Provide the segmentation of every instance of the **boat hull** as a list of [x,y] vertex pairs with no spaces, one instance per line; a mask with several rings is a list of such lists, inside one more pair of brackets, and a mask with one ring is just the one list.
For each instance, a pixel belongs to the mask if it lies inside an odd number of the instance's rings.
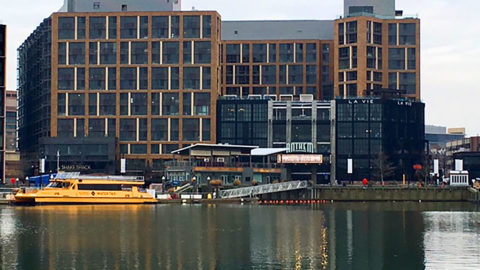
[[157,200],[153,198],[138,198],[132,197],[128,198],[122,197],[68,197],[28,196],[16,195],[13,203],[16,204],[138,204],[153,203],[157,203]]

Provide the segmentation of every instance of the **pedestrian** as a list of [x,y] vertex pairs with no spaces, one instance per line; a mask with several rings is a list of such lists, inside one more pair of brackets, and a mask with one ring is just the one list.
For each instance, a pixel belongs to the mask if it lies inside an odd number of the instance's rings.
[[367,178],[364,178],[362,182],[365,189],[366,189],[368,185],[368,181],[369,182]]

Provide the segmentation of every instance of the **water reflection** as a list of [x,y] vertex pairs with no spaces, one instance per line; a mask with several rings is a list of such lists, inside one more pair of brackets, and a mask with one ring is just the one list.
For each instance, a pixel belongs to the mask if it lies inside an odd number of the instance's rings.
[[[475,260],[464,249],[479,250],[479,212],[454,212],[459,209],[465,209],[466,205],[410,204],[375,204],[351,203],[314,206],[297,206],[188,205],[83,206],[0,207],[0,269],[214,269],[421,269],[435,266],[445,259],[445,254],[453,254],[460,259],[470,256],[468,262],[475,266]],[[430,212],[442,209],[447,212]],[[438,256],[441,251],[444,256]]]

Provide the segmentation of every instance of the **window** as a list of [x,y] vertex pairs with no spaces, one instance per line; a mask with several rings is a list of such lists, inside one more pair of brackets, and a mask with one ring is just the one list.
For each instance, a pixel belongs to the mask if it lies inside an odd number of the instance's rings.
[[180,26],[180,17],[178,16],[171,16],[171,38],[179,38],[180,36],[180,29],[179,24]]
[[296,63],[300,63],[303,62],[303,44],[297,44],[295,45],[296,47],[296,52],[295,50],[296,58]]
[[137,88],[137,68],[121,68],[120,71],[121,76],[120,87],[121,90],[136,90]]
[[89,45],[89,64],[92,65],[97,65],[98,63],[98,49],[97,42],[90,42]]
[[315,65],[307,65],[306,68],[306,72],[307,72],[306,76],[307,84],[316,84],[317,82],[317,66]]
[[73,17],[59,17],[58,22],[59,23],[58,28],[58,38],[61,39],[75,39],[75,18]]
[[131,115],[147,115],[148,103],[148,97],[147,93],[132,93],[131,96]]
[[116,64],[117,52],[117,46],[115,42],[101,42],[100,45],[100,64],[107,65],[112,64]]
[[397,77],[397,73],[389,73],[389,88],[392,89],[398,89],[398,86],[397,81],[398,83]]
[[140,34],[139,38],[143,39],[147,39],[148,37],[148,27],[149,29],[148,17],[146,16],[141,16],[140,19],[140,30],[139,34]]
[[113,17],[108,17],[109,24],[108,29],[108,38],[111,39],[116,39],[117,37],[117,17]]
[[73,137],[74,135],[74,120],[72,119],[59,119],[58,122],[58,129],[57,127],[58,133],[58,137]]
[[100,9],[100,2],[93,2],[93,9],[95,10]]
[[196,89],[194,90],[200,89],[200,68],[198,67],[185,67],[184,70],[184,89]]
[[[106,17],[90,17],[89,30],[90,39],[105,39],[106,37]],[[99,4],[99,2],[94,2],[94,4],[97,3]]]
[[211,89],[211,68],[209,67],[202,67],[202,90],[206,90]]
[[120,141],[136,141],[137,126],[136,119],[120,119]]
[[179,94],[177,93],[163,93],[162,100],[162,115],[179,115]]
[[277,45],[275,44],[269,44],[269,62],[271,63],[275,63],[277,58],[276,59]]
[[416,73],[408,72],[410,73],[400,73],[400,89],[402,89],[407,90],[407,94],[416,94]]
[[200,141],[200,130],[199,119],[183,119],[183,137],[184,141]]
[[306,45],[306,62],[311,63],[313,63],[317,61],[317,44],[311,43],[310,43]]
[[179,68],[177,67],[171,67],[170,70],[171,77],[170,78],[170,86],[172,90],[176,90],[179,89]]
[[121,38],[124,39],[136,39],[137,37],[137,17],[131,16],[127,17],[121,17]]
[[108,90],[116,90],[117,86],[116,85],[117,80],[116,79],[116,68],[113,68],[109,67],[108,70]]
[[415,70],[416,68],[416,49],[414,48],[409,48],[407,49],[408,55],[408,69]]
[[238,44],[227,44],[226,47],[226,59],[227,63],[240,63],[240,45]]
[[294,51],[293,46],[295,45],[291,44],[280,44],[280,62],[283,63],[288,63],[293,62],[294,57],[293,54]]
[[287,82],[287,66],[283,65],[280,65],[279,68],[279,83],[282,84],[286,84]]
[[367,67],[370,68],[376,68],[376,47],[371,46],[367,46]]
[[168,88],[168,79],[169,81],[168,72],[168,68],[166,67],[153,67],[152,70],[152,89],[167,90]]
[[211,42],[207,41],[196,41],[194,44],[194,62],[197,64],[206,64],[211,63]]
[[399,26],[399,44],[402,45],[415,45],[416,43],[416,24],[412,23],[400,23]]
[[169,30],[169,17],[167,16],[153,16],[152,19],[152,37],[155,38],[168,38]]
[[89,71],[89,84],[90,82],[89,89],[92,90],[104,90],[106,89],[105,74],[105,68],[90,68]]
[[345,28],[344,23],[339,23],[338,26],[338,34],[339,44],[341,45],[345,44]]
[[236,66],[236,74],[235,80],[236,84],[249,84],[250,82],[249,66]]
[[245,63],[249,63],[250,61],[250,45],[248,44],[242,44],[242,62]]
[[393,23],[389,23],[391,24],[388,24],[388,29],[389,45],[397,45],[397,24]]
[[151,114],[154,115],[160,115],[160,93],[152,93],[151,104]]
[[178,64],[179,62],[179,53],[180,49],[179,46],[179,42],[163,42],[162,55],[163,64]]
[[129,42],[121,42],[120,47],[120,63],[123,64],[130,64],[130,57],[129,46],[130,48]]
[[194,96],[194,115],[201,115],[203,116],[210,115],[210,106],[211,102],[210,97],[210,93],[195,93]]
[[152,136],[152,140],[155,141],[168,141],[168,119],[152,119],[151,126]]
[[183,18],[184,26],[183,24],[184,34],[184,38],[200,38],[200,16],[184,16]]
[[104,137],[105,135],[105,119],[89,119],[89,124],[88,128],[89,132],[89,137]]
[[373,43],[376,44],[381,45],[382,43],[382,24],[380,23],[374,22],[373,24],[374,28],[373,35]]
[[288,83],[291,84],[303,84],[303,66],[301,65],[289,65],[288,68]]
[[265,63],[267,60],[267,44],[253,44],[253,62],[256,63]]
[[[66,44],[65,42],[61,42],[59,43],[58,44],[58,64],[61,65],[65,65],[66,63],[66,55],[67,57],[66,50]],[[3,48],[0,47],[0,54],[0,55],[4,55],[3,50],[2,52]]]
[[132,144],[131,147],[131,154],[147,154],[147,145],[145,144]]
[[394,49],[389,49],[389,69],[396,70],[404,70],[405,68],[405,49],[403,48],[392,48]]
[[108,115],[112,116],[116,115],[116,94],[100,94],[100,115]]
[[86,18],[84,17],[77,17],[77,39],[85,39],[86,35]]
[[68,109],[69,115],[76,115],[80,116],[85,115],[85,99],[84,94],[69,94],[68,97]]
[[349,69],[350,67],[350,48],[348,47],[342,47],[344,48],[339,48],[339,68],[342,69]]
[[347,43],[349,44],[353,43],[357,43],[357,22],[355,21],[351,22],[347,22]]
[[61,90],[74,90],[74,68],[59,68],[58,71],[58,89]]
[[131,64],[148,64],[148,43],[146,42],[132,42],[131,45]]
[[186,64],[192,64],[192,42],[190,41],[186,41],[184,42],[183,43],[183,63]]
[[262,84],[276,84],[276,66],[262,66]]
[[[179,119],[170,119],[170,141],[178,141],[179,139]],[[174,150],[177,149],[176,147]]]
[[202,141],[210,141],[211,139],[211,120],[206,118],[205,118],[203,119],[202,120]]
[[203,30],[202,28],[203,38],[210,38],[211,36],[211,30],[212,20],[210,15],[204,15],[202,16],[203,24],[202,22]]
[[69,44],[69,64],[72,65],[84,65],[85,63],[85,52],[86,54],[85,47],[85,43],[76,42],[72,42],[70,43]]
[[192,95],[194,93],[184,93],[183,96],[183,115],[192,115],[192,99],[191,101]]
[[60,93],[56,96],[58,96],[58,115],[61,116],[65,116],[66,114],[66,94],[64,93]]

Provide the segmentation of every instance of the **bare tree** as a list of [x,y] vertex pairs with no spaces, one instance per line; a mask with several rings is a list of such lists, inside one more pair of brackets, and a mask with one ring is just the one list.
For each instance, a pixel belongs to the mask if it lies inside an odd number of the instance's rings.
[[394,174],[395,168],[393,164],[389,160],[389,158],[382,150],[378,155],[374,162],[374,176],[378,179],[379,177],[383,185],[384,183],[384,179]]

